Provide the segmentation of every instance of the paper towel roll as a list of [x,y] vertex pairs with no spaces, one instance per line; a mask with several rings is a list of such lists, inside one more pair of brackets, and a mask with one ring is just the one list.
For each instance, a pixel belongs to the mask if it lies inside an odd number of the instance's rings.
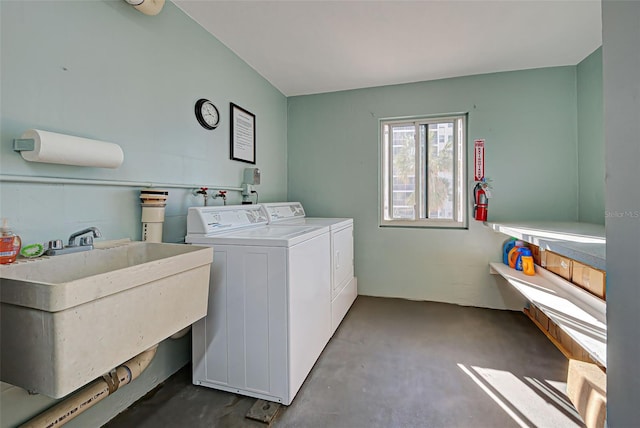
[[34,151],[21,151],[22,157],[27,161],[70,165],[109,168],[117,168],[122,164],[124,157],[121,147],[117,144],[34,129],[30,129],[23,133],[21,139],[34,139],[35,143]]
[[137,5],[133,7],[145,14],[153,16],[158,14],[162,9],[166,0],[144,0],[143,2]]

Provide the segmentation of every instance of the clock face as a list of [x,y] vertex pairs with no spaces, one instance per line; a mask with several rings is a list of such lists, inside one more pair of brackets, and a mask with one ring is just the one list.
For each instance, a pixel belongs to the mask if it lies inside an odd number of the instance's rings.
[[219,113],[217,109],[213,103],[208,100],[204,99],[200,99],[196,104],[195,109],[195,113],[199,123],[206,129],[214,129],[218,126],[220,118]]
[[216,126],[219,121],[219,115],[217,110],[215,106],[211,103],[204,103],[201,110],[203,118],[208,125],[212,126]]

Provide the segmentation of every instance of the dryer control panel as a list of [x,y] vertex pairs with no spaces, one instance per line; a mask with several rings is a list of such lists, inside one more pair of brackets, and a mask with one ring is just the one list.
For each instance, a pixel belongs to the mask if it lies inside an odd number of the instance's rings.
[[266,225],[268,218],[264,208],[260,205],[240,205],[236,206],[206,207],[190,207],[188,212],[187,221],[187,235],[207,235],[215,233],[224,232],[253,226]]
[[281,221],[291,220],[305,217],[305,212],[300,202],[286,202],[282,203],[272,203],[262,204],[266,211],[270,223]]

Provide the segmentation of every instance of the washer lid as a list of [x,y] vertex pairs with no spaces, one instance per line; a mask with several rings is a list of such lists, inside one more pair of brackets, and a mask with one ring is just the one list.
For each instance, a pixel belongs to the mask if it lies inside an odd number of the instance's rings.
[[263,204],[269,220],[269,224],[278,225],[327,225],[333,230],[339,229],[353,224],[353,218],[329,218],[307,217],[301,203],[299,202],[279,202],[277,203],[267,203]]
[[284,221],[280,221],[269,223],[270,225],[275,227],[292,226],[329,226],[330,230],[336,230],[353,225],[353,218],[327,218],[305,217],[303,218],[293,219]]
[[324,234],[328,234],[329,227],[321,225],[305,226],[267,226],[246,228],[241,230],[229,231],[225,233],[213,233],[208,235],[192,234],[188,234],[184,241],[187,243],[195,244],[226,245],[263,246],[279,247],[282,246],[289,247]]
[[325,225],[329,226],[331,230],[336,230],[345,227],[353,225],[353,218],[328,218],[310,217],[306,217],[304,220],[306,225]]

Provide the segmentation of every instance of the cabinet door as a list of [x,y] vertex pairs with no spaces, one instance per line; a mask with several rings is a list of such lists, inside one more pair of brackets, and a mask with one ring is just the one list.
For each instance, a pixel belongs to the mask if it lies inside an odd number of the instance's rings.
[[334,292],[338,291],[344,287],[353,276],[353,227],[352,226],[333,232],[333,288]]

